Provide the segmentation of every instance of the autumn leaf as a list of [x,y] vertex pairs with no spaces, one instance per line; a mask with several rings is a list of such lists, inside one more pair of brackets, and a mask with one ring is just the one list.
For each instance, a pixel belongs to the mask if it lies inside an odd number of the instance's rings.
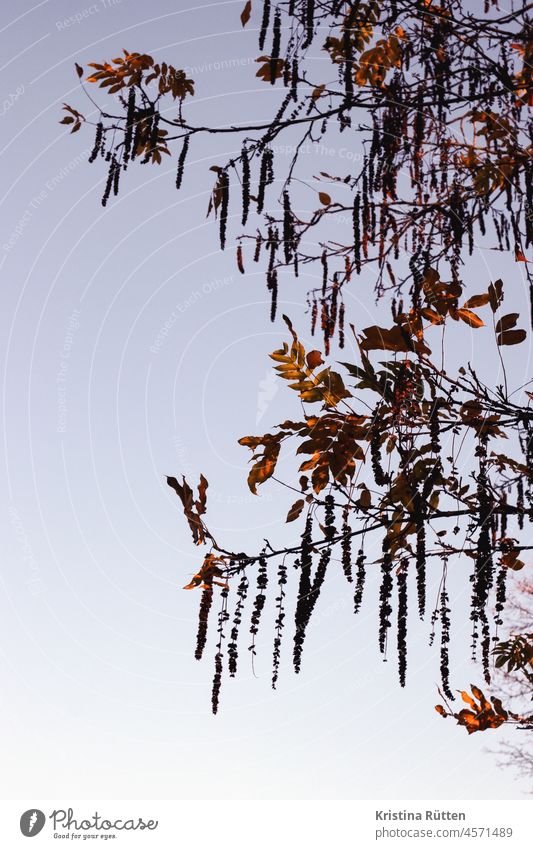
[[493,313],[495,313],[502,302],[504,298],[503,287],[503,283],[501,279],[497,279],[494,284],[491,283],[488,288],[488,292],[490,305]]
[[318,494],[326,487],[329,481],[329,472],[327,462],[322,462],[312,471],[311,480],[314,491]]
[[276,450],[272,450],[267,454],[263,455],[252,467],[249,473],[247,480],[250,491],[257,496],[257,486],[263,483],[272,476],[275,470],[277,459],[279,452],[279,445]]
[[465,691],[460,691],[461,699],[462,697],[463,701],[469,705],[477,712],[479,712],[479,709],[474,699]]
[[474,308],[478,307],[483,306],[489,303],[490,297],[487,291],[487,293],[476,295],[473,296],[466,301],[463,308]]
[[330,195],[325,192],[319,192],[318,196],[321,203],[325,206],[327,206],[331,204],[331,199]]
[[367,509],[371,507],[371,494],[367,487],[362,487],[361,493],[357,502],[359,506],[363,509]]
[[81,78],[82,77],[84,72],[82,67],[77,63],[75,63],[76,73],[77,71],[78,78]]
[[306,360],[308,367],[313,370],[324,363],[321,352],[317,350],[311,350],[306,356]]
[[365,335],[360,344],[361,350],[387,350],[397,352],[410,352],[415,351],[428,354],[431,352],[422,340],[413,340],[408,332],[405,328],[398,326],[388,329],[377,326],[372,326],[362,330]]
[[515,326],[519,317],[519,313],[512,313],[504,316],[496,323],[495,327],[495,331],[498,333],[511,329]]
[[444,323],[444,316],[438,313],[430,308],[422,308],[420,313],[434,325],[438,325]]
[[194,543],[198,545],[203,544],[207,538],[211,538],[200,517],[205,512],[206,502],[206,492],[208,483],[205,477],[201,474],[198,490],[198,499],[194,502],[193,491],[183,476],[181,485],[175,477],[166,477],[167,483],[177,494],[182,504],[184,514],[187,520],[192,533]]
[[452,716],[456,719],[458,724],[466,728],[468,734],[489,729],[496,729],[507,720],[508,715],[499,699],[492,699],[493,704],[487,699],[482,691],[475,685],[471,684],[472,696],[464,691],[460,691],[461,698],[473,709],[465,708],[456,713],[450,713],[441,705],[435,706],[435,710],[443,717]]
[[228,583],[215,579],[222,576],[223,572],[220,566],[224,564],[224,560],[211,553],[204,558],[201,569],[196,573],[188,584],[182,587],[187,590],[191,590],[200,587],[204,589],[212,588],[213,583],[226,588]]
[[293,504],[288,513],[286,519],[286,523],[292,522],[296,520],[300,515],[305,505],[305,499],[299,499]]
[[497,343],[499,346],[508,345],[512,345],[519,344],[527,338],[527,334],[525,330],[521,329],[514,330],[505,331],[499,334],[497,338]]
[[251,0],[247,0],[247,1],[241,13],[240,18],[242,26],[245,27],[249,20],[251,15],[252,4]]
[[463,308],[460,308],[456,311],[459,318],[470,326],[474,328],[479,328],[485,326],[483,321],[474,313],[467,309]]
[[256,76],[262,79],[266,82],[272,82],[272,69],[274,69],[274,80],[282,77],[285,64],[284,60],[280,58],[273,60],[268,56],[262,56],[255,60],[263,63],[256,73]]

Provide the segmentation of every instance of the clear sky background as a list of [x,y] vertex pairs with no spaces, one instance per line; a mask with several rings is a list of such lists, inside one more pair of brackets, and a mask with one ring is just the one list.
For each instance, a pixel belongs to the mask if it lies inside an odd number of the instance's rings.
[[[356,620],[341,569],[332,569],[309,630],[302,671],[296,678],[290,668],[290,619],[277,694],[270,690],[273,610],[267,607],[254,678],[243,632],[240,676],[224,683],[219,716],[210,715],[213,645],[202,664],[193,660],[198,596],[180,589],[201,564],[176,500],[163,478],[167,474],[209,478],[209,526],[233,548],[255,550],[265,536],[278,545],[293,539],[299,528],[279,526],[293,498],[274,483],[254,499],[246,485],[247,452],[236,444],[240,435],[263,431],[299,410],[293,396],[272,380],[268,355],[287,335],[280,319],[272,326],[262,269],[241,276],[235,267],[232,236],[227,253],[220,254],[215,224],[205,216],[213,176],[208,166],[223,163],[238,145],[231,137],[204,139],[193,145],[183,190],[174,190],[175,157],[158,167],[130,169],[118,199],[101,209],[105,167],[85,163],[93,142],[92,130],[69,137],[58,121],[64,100],[94,118],[96,113],[80,92],[72,64],[113,58],[123,48],[146,51],[190,71],[198,93],[188,106],[188,116],[197,122],[261,121],[272,115],[280,100],[280,90],[256,80],[257,34],[254,21],[243,32],[239,19],[243,0],[192,5],[184,0],[98,0],[93,5],[75,0],[4,3],[0,31],[2,66],[0,106],[2,168],[0,266],[3,438],[0,515],[2,538],[0,645],[2,756],[1,794],[5,797],[120,798],[523,798],[524,786],[484,751],[505,735],[492,732],[471,736],[437,715],[438,655],[427,646],[428,626],[412,621],[407,689],[399,690],[394,652],[384,664],[377,649],[377,582],[369,580],[367,603]],[[482,676],[468,661],[468,562],[452,564],[452,686],[465,687]],[[521,267],[492,253],[477,251],[467,274],[473,293],[503,275],[512,306],[528,314]],[[308,153],[309,170],[348,173],[359,142],[348,134]],[[473,358],[495,384],[499,379],[493,347],[463,327],[453,355],[463,362]],[[306,341],[305,291],[314,281],[305,277],[283,281],[283,305]],[[376,322],[371,280],[360,278],[348,294],[350,314],[360,327]],[[529,349],[506,355],[516,387],[530,377]],[[432,603],[440,576],[434,572],[428,604]]]

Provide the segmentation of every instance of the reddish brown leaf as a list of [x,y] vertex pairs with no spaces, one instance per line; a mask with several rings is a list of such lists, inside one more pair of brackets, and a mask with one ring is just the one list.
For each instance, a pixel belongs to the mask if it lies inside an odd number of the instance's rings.
[[490,283],[488,290],[489,300],[491,308],[493,313],[495,313],[502,302],[504,298],[503,288],[503,284],[501,279],[497,279],[494,284]]
[[519,313],[512,313],[504,316],[496,323],[495,328],[496,332],[504,331],[509,329],[515,327],[516,324],[519,317]]
[[288,512],[286,520],[287,523],[294,521],[299,517],[305,505],[305,499],[298,499],[292,506]]
[[490,299],[489,292],[473,296],[466,301],[464,305],[465,308],[474,308],[486,305]]
[[312,350],[307,354],[306,359],[307,365],[309,369],[314,369],[323,364],[323,361],[321,352],[317,350]]
[[526,330],[521,329],[514,330],[510,330],[499,333],[497,339],[497,344],[501,346],[504,345],[513,345],[518,344],[525,340],[527,336]]
[[245,270],[243,262],[243,258],[242,245],[238,245],[237,250],[237,265],[240,272],[240,273],[245,274]]
[[247,1],[241,13],[240,18],[242,26],[245,27],[249,20],[251,15],[252,4],[251,0],[247,0]]
[[474,328],[479,328],[484,326],[484,322],[474,313],[469,310],[464,308],[459,308],[461,309],[457,309],[457,314],[459,318],[470,326]]

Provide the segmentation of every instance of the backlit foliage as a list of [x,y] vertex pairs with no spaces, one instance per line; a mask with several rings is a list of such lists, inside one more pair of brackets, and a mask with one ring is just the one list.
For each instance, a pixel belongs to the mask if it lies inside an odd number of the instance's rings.
[[[253,494],[275,476],[279,481],[281,448],[298,460],[297,482],[280,480],[299,496],[282,509],[288,523],[299,523],[302,532],[295,545],[277,549],[268,542],[257,553],[234,552],[217,542],[206,524],[207,479],[201,476],[197,499],[185,480],[167,479],[181,502],[195,544],[209,547],[200,569],[186,588],[201,588],[196,658],[204,654],[209,616],[218,616],[212,710],[217,711],[225,665],[232,677],[237,672],[239,635],[252,586],[249,651],[253,659],[270,592],[275,605],[272,685],[278,682],[283,643],[292,638],[293,669],[300,672],[307,630],[327,575],[339,565],[357,613],[362,607],[369,570],[380,575],[378,649],[385,657],[395,636],[400,684],[407,682],[409,598],[413,585],[420,619],[431,609],[431,640],[440,637],[440,671],[444,697],[453,701],[449,649],[454,622],[447,585],[449,563],[459,563],[469,584],[472,653],[480,659],[487,683],[505,607],[507,573],[524,568],[528,550],[521,533],[533,517],[533,394],[509,390],[504,360],[505,348],[525,342],[531,321],[504,309],[505,286],[500,279],[470,285],[461,267],[476,245],[507,253],[511,263],[518,262],[532,290],[528,258],[533,240],[533,75],[533,33],[525,1],[509,12],[488,0],[475,12],[458,0],[383,0],[248,2],[240,14],[242,27],[255,20],[259,33],[256,79],[280,90],[278,110],[266,125],[216,127],[194,123],[187,115],[187,102],[196,90],[184,71],[142,53],[132,53],[76,70],[85,88],[99,87],[115,97],[115,104],[101,109],[90,162],[107,162],[104,206],[132,163],[158,164],[176,148],[176,189],[185,183],[188,154],[198,134],[238,136],[238,156],[210,167],[214,177],[206,214],[218,219],[221,249],[236,241],[237,268],[244,275],[250,263],[264,263],[273,321],[277,316],[281,276],[297,278],[305,264],[319,269],[321,284],[306,294],[312,334],[320,333],[322,350],[306,351],[291,320],[283,315],[289,333],[271,355],[277,375],[295,393],[292,417],[263,434],[243,436],[239,443],[251,452],[248,486]],[[503,384],[487,386],[467,363],[452,375],[438,361],[446,327],[491,339]],[[472,695],[460,693],[469,706],[458,712],[439,706],[442,716],[452,715],[470,732],[525,721],[472,685]],[[390,295],[390,326],[352,326],[343,295],[356,280],[372,281],[378,296]],[[348,172],[309,174],[301,155],[304,144],[342,137],[360,152]],[[516,664],[530,644],[528,636],[497,643],[496,663]],[[358,354],[354,361],[329,362],[331,341],[344,348],[348,338]],[[90,122],[71,106],[62,122],[77,130]],[[437,599],[428,599],[427,570],[441,574]],[[281,163],[275,149],[281,138],[289,139],[294,155]],[[241,230],[228,234],[229,209],[238,211]],[[464,472],[463,455],[473,456],[472,468]],[[297,587],[289,588],[294,567]]]

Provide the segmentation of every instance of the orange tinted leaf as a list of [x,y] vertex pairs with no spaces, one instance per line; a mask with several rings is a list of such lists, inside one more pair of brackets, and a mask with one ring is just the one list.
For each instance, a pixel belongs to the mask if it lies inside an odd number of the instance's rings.
[[496,713],[505,720],[507,720],[509,715],[507,711],[503,707],[501,700],[499,698],[493,697],[492,700]]
[[479,295],[475,295],[470,298],[465,302],[464,307],[467,308],[474,308],[486,305],[489,301],[489,296],[488,292]]
[[329,481],[329,475],[328,466],[324,463],[315,468],[312,473],[312,483],[314,491],[318,494],[325,488]]
[[430,308],[422,308],[421,311],[422,315],[430,321],[434,325],[438,324],[442,324],[444,321],[444,317],[432,309]]
[[468,704],[478,713],[479,709],[474,699],[465,691],[460,691],[460,694],[464,702]]
[[327,206],[331,204],[331,199],[330,195],[324,192],[319,192],[319,199],[321,203],[325,206]]
[[76,73],[77,71],[78,78],[81,78],[83,75],[83,68],[77,63],[75,63]]
[[483,692],[475,685],[471,683],[471,689],[473,696],[477,699],[481,706],[482,710],[492,710],[492,707],[490,703],[486,698]]
[[443,706],[439,704],[435,706],[435,710],[442,716],[446,718],[448,714]]
[[479,719],[470,711],[464,709],[457,714],[458,724],[463,725],[467,728],[468,735],[481,729],[481,725]]
[[463,321],[473,328],[479,328],[484,326],[484,322],[474,313],[467,309],[463,308],[457,310],[457,314],[461,319]]
[[247,480],[250,490],[253,494],[257,494],[257,485],[263,483],[274,474],[276,459],[266,457],[262,457],[260,461],[255,464],[250,471]]
[[365,337],[361,343],[362,350],[387,350],[399,352],[407,352],[412,351],[414,347],[407,333],[403,333],[399,326],[388,329],[377,326],[372,326],[363,330]]

